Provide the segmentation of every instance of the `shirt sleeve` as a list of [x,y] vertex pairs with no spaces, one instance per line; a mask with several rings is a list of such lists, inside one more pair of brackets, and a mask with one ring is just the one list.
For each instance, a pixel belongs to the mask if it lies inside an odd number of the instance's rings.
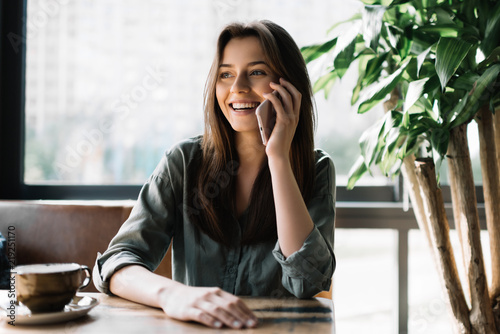
[[336,187],[335,182],[335,171],[333,163],[329,156],[324,153],[316,162],[316,178],[314,195],[307,205],[309,213],[315,225],[312,231],[300,249],[292,254],[287,258],[283,255],[277,242],[273,252],[274,257],[280,264],[282,268],[282,284],[289,292],[299,298],[309,298],[322,291],[329,291],[332,277],[336,263],[333,250],[334,236],[335,206]]
[[129,217],[121,227],[116,236],[112,239],[108,248],[103,254],[98,253],[97,259],[93,272],[93,278],[94,284],[98,290],[104,293],[111,294],[109,287],[109,280],[114,273],[123,267],[134,264],[143,266],[152,271],[158,267],[168,249],[174,230],[177,212],[175,205],[175,196],[170,180],[169,156],[167,154],[162,160],[152,175],[142,188],[137,201]]

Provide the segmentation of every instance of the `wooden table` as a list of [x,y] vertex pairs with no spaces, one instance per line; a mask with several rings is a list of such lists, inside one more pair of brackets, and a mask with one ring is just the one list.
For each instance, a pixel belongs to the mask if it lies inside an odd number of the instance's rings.
[[[259,327],[252,329],[233,330],[228,328],[213,329],[194,323],[188,323],[170,319],[161,310],[139,304],[117,297],[112,297],[99,293],[81,293],[79,294],[99,299],[99,304],[83,317],[63,323],[46,325],[9,325],[3,318],[0,327],[0,333],[58,333],[71,334],[90,333],[94,334],[105,333],[139,333],[143,334],[158,333],[232,333],[236,332],[255,333],[305,333],[312,334],[335,333],[334,310],[332,301],[324,298],[318,298],[303,300],[292,298],[281,299],[241,297],[253,311],[259,319]],[[6,291],[0,291],[0,300],[5,301],[7,297]]]

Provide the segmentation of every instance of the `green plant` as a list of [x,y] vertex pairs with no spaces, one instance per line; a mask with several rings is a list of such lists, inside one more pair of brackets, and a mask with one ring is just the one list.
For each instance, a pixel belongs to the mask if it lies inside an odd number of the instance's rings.
[[483,103],[488,102],[493,106],[500,104],[500,90],[498,86],[498,75],[500,71],[500,4],[496,1],[418,1],[397,0],[393,1],[365,1],[364,13],[332,27],[348,26],[339,35],[324,43],[303,47],[302,52],[307,63],[327,55],[333,59],[325,69],[325,73],[314,84],[314,91],[324,90],[327,97],[336,80],[341,78],[352,64],[359,64],[359,78],[352,94],[352,104],[359,104],[358,113],[365,113],[386,99],[387,95],[392,93],[397,95],[397,103],[380,123],[366,131],[361,141],[362,156],[350,174],[349,188],[353,186],[358,179],[374,165],[378,165],[386,174],[391,175],[400,169],[394,165],[407,155],[415,152],[423,141],[428,141],[437,153],[436,159],[445,157],[450,129],[471,120]]
[[[348,187],[352,188],[360,177],[377,165],[388,177],[402,172],[413,191],[412,201],[419,224],[427,233],[430,245],[434,247],[438,265],[451,259],[438,248],[432,219],[437,214],[426,200],[432,196],[420,197],[422,187],[429,191],[428,178],[422,177],[422,164],[414,165],[414,158],[431,157],[439,170],[442,159],[450,159],[450,174],[455,210],[455,222],[464,235],[464,254],[472,253],[471,263],[465,265],[470,275],[468,284],[471,290],[471,307],[466,317],[462,307],[453,306],[466,302],[450,300],[458,328],[462,328],[461,332],[490,332],[495,327],[492,323],[490,298],[495,308],[500,298],[500,268],[500,242],[500,210],[498,206],[500,199],[499,171],[500,167],[500,115],[492,115],[500,103],[500,2],[493,0],[364,0],[362,13],[331,27],[332,38],[325,42],[304,47],[302,52],[306,62],[325,61],[324,73],[314,84],[314,91],[324,91],[327,98],[336,80],[342,79],[349,67],[358,65],[359,77],[352,93],[352,104],[357,105],[358,113],[364,113],[383,103],[386,111],[385,116],[376,124],[366,130],[360,139],[361,154],[350,172]],[[481,137],[481,151],[489,152],[482,159],[488,226],[492,247],[493,285],[490,289],[490,296],[483,297],[485,282],[477,283],[476,275],[482,275],[482,256],[476,235],[476,218],[472,209],[462,215],[466,218],[461,223],[460,208],[475,200],[472,174],[466,159],[461,160],[462,155],[468,155],[468,150],[459,150],[467,145],[464,128],[475,118],[478,123]],[[444,272],[445,285],[448,290],[449,269],[441,267]],[[446,216],[434,224],[447,228]],[[476,313],[486,313],[483,318]],[[476,266],[472,261],[481,262]],[[469,188],[472,181],[472,194]],[[497,322],[500,317],[495,313]]]

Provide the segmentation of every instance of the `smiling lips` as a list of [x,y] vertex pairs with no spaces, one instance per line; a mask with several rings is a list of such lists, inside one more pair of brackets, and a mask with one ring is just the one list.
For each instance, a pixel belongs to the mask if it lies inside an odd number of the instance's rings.
[[231,103],[230,106],[236,111],[241,111],[250,110],[255,108],[261,103],[254,102],[250,102],[252,103]]

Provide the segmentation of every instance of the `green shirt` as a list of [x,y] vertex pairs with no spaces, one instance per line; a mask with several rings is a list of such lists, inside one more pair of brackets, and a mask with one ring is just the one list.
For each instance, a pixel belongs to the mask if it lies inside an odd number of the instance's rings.
[[[93,276],[95,285],[100,292],[109,293],[109,279],[116,271],[125,266],[135,264],[143,266],[154,272],[160,263],[172,241],[172,279],[191,286],[217,287],[236,295],[283,297],[293,295],[300,298],[308,298],[321,291],[329,290],[335,266],[335,259],[333,251],[335,208],[335,172],[333,163],[327,154],[320,150],[315,150],[316,180],[313,195],[306,205],[315,226],[300,250],[285,258],[281,252],[278,241],[239,246],[229,248],[216,242],[199,230],[189,219],[188,210],[193,210],[188,205],[188,187],[190,179],[198,175],[191,162],[201,149],[201,136],[181,142],[171,149],[163,158],[142,189],[130,216],[113,239],[104,254],[98,254]],[[247,215],[244,214],[234,221],[239,228],[239,237]]]

